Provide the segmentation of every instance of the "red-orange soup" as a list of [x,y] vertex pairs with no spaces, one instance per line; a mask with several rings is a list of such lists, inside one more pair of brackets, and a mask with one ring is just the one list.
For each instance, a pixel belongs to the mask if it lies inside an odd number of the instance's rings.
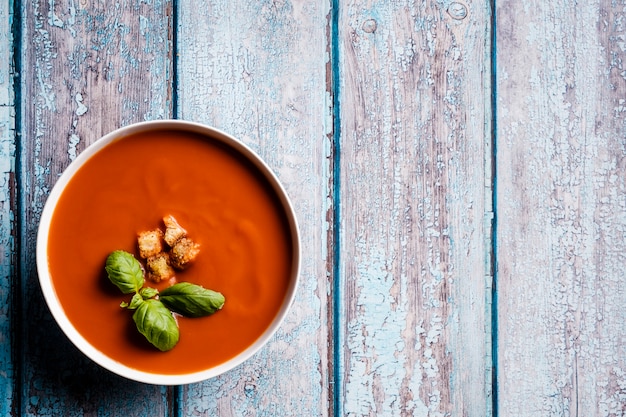
[[[292,267],[292,244],[285,212],[272,188],[253,165],[228,147],[198,134],[175,131],[141,132],[112,143],[89,159],[68,183],[52,216],[47,249],[51,280],[61,305],[72,324],[94,347],[114,360],[141,371],[164,374],[181,374],[198,372],[224,362],[245,350],[266,330],[278,312],[285,297]],[[171,351],[161,352],[148,343],[135,329],[131,311],[119,307],[120,302],[129,301],[130,296],[122,294],[108,279],[104,271],[104,261],[112,250],[122,249],[138,255],[136,236],[138,232],[162,227],[162,216],[172,214],[188,232],[189,237],[201,245],[200,254],[190,267],[176,276],[178,282],[191,282],[221,292],[227,298],[223,309],[211,316],[202,318],[179,318],[180,341]],[[156,285],[147,281],[146,285],[162,289],[170,283]]]

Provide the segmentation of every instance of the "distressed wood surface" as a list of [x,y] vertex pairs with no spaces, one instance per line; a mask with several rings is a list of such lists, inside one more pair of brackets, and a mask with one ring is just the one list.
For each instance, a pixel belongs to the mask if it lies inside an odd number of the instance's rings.
[[497,160],[498,358],[499,415],[522,416],[626,416],[626,59],[626,1],[595,0],[586,2],[502,1],[497,6],[497,91],[498,101]]
[[20,160],[18,189],[20,202],[21,324],[20,343],[16,348],[21,354],[18,394],[20,403],[15,415],[101,415],[167,415],[172,389],[129,382],[103,370],[88,360],[70,344],[53,321],[41,294],[35,268],[35,249],[38,220],[49,191],[62,171],[79,152],[103,134],[127,123],[171,115],[171,4],[164,2],[123,1],[115,3],[66,0],[23,2],[21,11],[21,89],[19,143]]
[[[0,3],[0,55],[0,103],[0,392],[0,415],[175,416],[416,416],[420,417],[547,416],[626,416],[626,75],[626,0],[593,0],[586,2],[403,0],[264,0],[257,2],[214,0],[165,1],[32,0]],[[98,368],[70,344],[53,321],[39,290],[34,261],[38,220],[49,191],[68,162],[102,134],[132,122],[172,117],[207,123],[234,134],[260,154],[276,172],[293,201],[301,227],[303,262],[301,285],[292,311],[271,342],[249,361],[218,378],[177,388],[132,383]]]
[[341,156],[340,229],[340,332],[340,415],[353,416],[484,416],[490,414],[489,295],[490,267],[486,255],[489,251],[491,198],[489,165],[484,160],[490,158],[489,11],[486,2],[467,2],[465,9],[435,1],[413,2],[343,2],[339,22]]
[[1,2],[0,7],[0,57],[6,57],[0,61],[0,366],[0,394],[2,401],[0,405],[0,415],[8,416],[15,405],[13,391],[15,380],[14,344],[15,336],[12,331],[12,321],[14,317],[14,277],[16,269],[15,262],[15,214],[16,210],[15,187],[15,122],[13,76],[13,36],[12,32],[13,16],[13,8],[9,2]]
[[332,223],[330,202],[332,130],[330,92],[327,86],[329,4],[322,2],[294,1],[197,0],[179,3],[178,62],[178,117],[212,125],[233,134],[260,154],[279,177],[294,205],[301,230],[303,255],[300,287],[291,312],[274,338],[252,359],[227,374],[206,382],[183,387],[179,407],[182,416],[207,415],[320,416],[329,414],[330,369],[329,309],[331,305],[329,280],[332,252]]

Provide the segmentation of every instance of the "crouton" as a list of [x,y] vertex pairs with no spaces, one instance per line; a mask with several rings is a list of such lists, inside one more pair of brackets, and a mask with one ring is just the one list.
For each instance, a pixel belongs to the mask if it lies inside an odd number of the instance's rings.
[[172,278],[176,273],[170,265],[169,255],[165,252],[161,252],[147,259],[146,262],[147,276],[149,280],[156,283]]
[[145,231],[138,234],[138,246],[141,258],[147,259],[158,254],[163,251],[163,247],[162,243],[163,233],[160,229],[149,231]]
[[190,238],[183,237],[176,242],[172,248],[170,252],[170,262],[173,267],[180,270],[184,269],[187,265],[195,259],[199,252],[200,245],[194,242]]
[[166,215],[163,219],[166,229],[164,237],[165,242],[171,247],[173,247],[177,241],[187,235],[187,231],[179,225],[175,218],[170,215]]

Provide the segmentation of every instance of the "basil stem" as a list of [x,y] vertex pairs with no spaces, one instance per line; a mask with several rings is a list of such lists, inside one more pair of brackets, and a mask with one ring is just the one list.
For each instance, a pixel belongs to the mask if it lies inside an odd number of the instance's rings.
[[182,315],[188,317],[200,317],[212,314],[223,307],[225,299],[221,293],[206,289],[198,285],[185,282],[181,282],[165,289],[160,292],[159,298],[165,306]]
[[133,315],[133,319],[139,332],[146,337],[147,340],[161,351],[167,351],[173,348],[179,342],[179,330],[176,321],[168,308],[161,302],[155,299],[143,300]]
[[131,254],[122,250],[118,250],[111,253],[106,260],[105,267],[109,280],[121,290],[125,294],[136,292],[143,286],[144,280],[142,267],[138,260]]

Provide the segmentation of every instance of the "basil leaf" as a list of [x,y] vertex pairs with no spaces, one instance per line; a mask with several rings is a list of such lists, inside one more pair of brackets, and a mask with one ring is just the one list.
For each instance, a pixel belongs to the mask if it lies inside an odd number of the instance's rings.
[[142,267],[138,260],[131,254],[122,250],[118,250],[111,253],[106,260],[105,267],[109,280],[121,290],[125,294],[136,292],[143,286],[144,280]]
[[159,299],[170,309],[186,317],[200,317],[212,314],[223,307],[225,299],[221,293],[206,289],[198,285],[185,282],[181,282],[165,289],[160,292]]
[[141,303],[133,315],[133,319],[139,332],[146,337],[147,340],[161,351],[167,351],[173,348],[179,342],[179,330],[175,319],[170,311],[160,300],[148,299]]
[[139,293],[144,300],[146,300],[154,297],[160,293],[157,289],[149,287],[143,287],[139,292]]

